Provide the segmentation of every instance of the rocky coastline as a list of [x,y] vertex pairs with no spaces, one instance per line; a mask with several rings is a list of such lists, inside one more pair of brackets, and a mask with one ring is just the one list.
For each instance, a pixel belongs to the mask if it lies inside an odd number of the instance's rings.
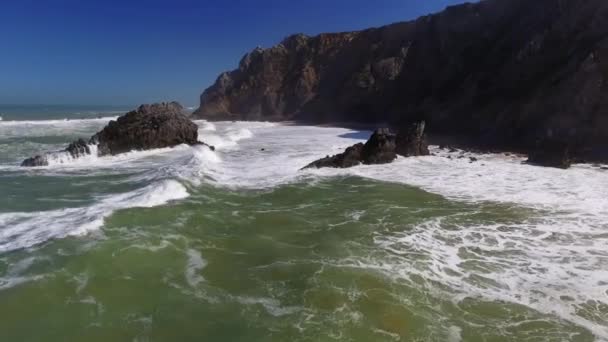
[[[467,147],[488,151],[511,151],[531,155],[530,163],[565,167],[571,163],[608,162],[608,20],[608,2],[600,0],[486,0],[480,2],[451,6],[442,12],[410,21],[355,32],[331,33],[316,36],[294,35],[267,49],[257,48],[243,57],[237,69],[219,75],[215,83],[201,94],[199,108],[193,113],[193,117],[211,120],[293,121],[303,124],[325,124],[335,122],[350,122],[387,127],[401,127],[411,122],[426,121],[428,136],[465,137]],[[552,131],[550,140],[562,143],[547,143],[558,150],[549,153],[556,156],[541,156],[549,135]],[[559,145],[565,143],[568,151],[566,157]],[[563,161],[548,161],[557,158]]]

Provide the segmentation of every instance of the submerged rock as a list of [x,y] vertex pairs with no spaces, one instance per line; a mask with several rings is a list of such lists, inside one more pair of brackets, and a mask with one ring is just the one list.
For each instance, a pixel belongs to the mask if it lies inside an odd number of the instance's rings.
[[[214,147],[198,141],[198,126],[183,113],[183,107],[176,102],[141,105],[139,108],[120,117],[115,121],[111,121],[105,128],[90,138],[88,142],[83,139],[79,139],[71,143],[63,152],[68,152],[74,159],[96,152],[99,156],[114,155],[135,150],[144,150],[176,146],[181,144],[196,145],[204,145],[215,151]],[[27,167],[44,166],[48,165],[48,154],[29,158],[22,162],[21,166]],[[93,150],[96,145],[97,149]]]
[[21,163],[22,168],[23,167],[32,167],[47,166],[49,165],[48,160],[46,156],[37,155],[37,156],[32,157],[25,160]]

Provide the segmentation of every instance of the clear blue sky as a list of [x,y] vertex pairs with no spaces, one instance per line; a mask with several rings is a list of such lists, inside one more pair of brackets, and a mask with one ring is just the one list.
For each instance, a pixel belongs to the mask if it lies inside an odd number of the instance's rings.
[[212,83],[221,71],[233,69],[244,53],[259,45],[266,47],[273,45],[291,33],[317,34],[323,32],[355,30],[414,18],[463,1],[459,0],[228,0],[159,0],[135,1],[121,0],[8,0],[0,2],[0,103],[39,104],[129,104],[176,99],[187,105],[197,105],[199,93]]

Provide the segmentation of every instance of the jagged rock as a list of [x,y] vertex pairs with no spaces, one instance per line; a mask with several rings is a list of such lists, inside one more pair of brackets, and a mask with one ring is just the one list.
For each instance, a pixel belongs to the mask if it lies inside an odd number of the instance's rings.
[[390,132],[388,128],[382,128],[376,130],[365,144],[362,150],[361,156],[363,164],[384,164],[389,163],[396,159],[396,136]]
[[332,156],[328,156],[318,160],[304,167],[304,169],[311,168],[333,167],[334,168],[346,168],[355,166],[361,164],[384,164],[392,162],[396,158],[395,147],[396,136],[384,127],[376,130],[365,144],[359,143],[347,148],[343,153]]
[[65,151],[70,153],[72,157],[77,158],[82,156],[91,154],[91,152],[90,148],[88,144],[84,139],[81,138],[76,141],[72,142],[66,149]]
[[354,145],[347,148],[343,153],[332,156],[328,156],[313,162],[302,169],[315,168],[322,168],[326,167],[337,168],[347,168],[355,166],[361,164],[363,159],[362,155],[364,146],[362,142]]
[[49,165],[48,160],[46,156],[37,155],[37,156],[29,158],[23,161],[21,164],[22,167],[32,167],[47,166]]
[[274,47],[256,50],[245,56],[236,70],[223,74],[201,95],[200,106],[193,116],[216,120],[294,120],[314,123],[337,122],[387,122],[397,126],[401,123],[424,119],[429,126],[431,133],[464,137],[474,145],[486,149],[529,151],[534,149],[537,130],[553,126],[574,128],[582,141],[572,153],[589,161],[608,159],[608,80],[608,0],[486,0],[448,7],[445,11],[410,21],[360,31],[313,36],[293,35]]
[[183,114],[183,107],[177,102],[141,105],[137,110],[132,111],[109,123],[106,127],[91,138],[91,142],[98,144],[99,155],[114,155],[135,150],[145,150],[158,148],[171,147],[182,144],[198,144],[198,126]]
[[550,134],[538,140],[536,149],[529,154],[527,163],[534,165],[567,169],[571,166],[572,162],[570,155],[570,149],[571,143],[561,138],[555,137]]
[[[68,152],[74,159],[92,153],[90,145],[97,145],[97,152],[99,156],[119,154],[135,150],[143,150],[176,146],[182,144],[207,146],[214,151],[214,147],[198,141],[198,126],[189,119],[183,112],[183,107],[177,102],[146,104],[120,117],[115,121],[111,121],[105,128],[96,134],[87,142],[83,138],[73,142],[62,152]],[[21,166],[41,166],[48,165],[48,157],[44,155],[26,159]]]
[[423,121],[411,125],[397,135],[396,144],[396,153],[405,157],[414,156],[423,156],[430,155],[426,138],[424,133],[425,129],[425,122]]

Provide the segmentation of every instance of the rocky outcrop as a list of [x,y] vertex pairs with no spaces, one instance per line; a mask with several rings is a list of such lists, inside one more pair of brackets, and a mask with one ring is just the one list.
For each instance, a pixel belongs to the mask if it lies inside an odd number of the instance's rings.
[[215,120],[294,120],[313,123],[334,122],[383,122],[399,128],[403,122],[426,120],[430,133],[464,136],[478,147],[530,151],[535,148],[539,132],[551,127],[573,129],[580,143],[570,152],[578,160],[608,159],[608,64],[608,0],[485,0],[477,3],[448,7],[445,11],[411,21],[356,32],[325,34],[313,37],[295,34],[269,49],[256,49],[244,57],[236,70],[223,74],[201,95],[200,108],[193,114],[197,117]]
[[347,168],[351,167],[356,166],[362,163],[363,159],[362,153],[364,145],[363,143],[359,143],[349,147],[342,153],[332,156],[326,156],[326,157],[313,162],[303,168],[303,169],[316,168],[323,168],[327,167],[334,168]]
[[89,144],[83,139],[79,139],[69,144],[65,151],[69,153],[73,158],[77,158],[82,157],[82,156],[91,154],[91,152]]
[[[371,165],[372,164],[385,164],[390,163],[397,158],[398,145],[398,141],[414,141],[418,144],[416,150],[406,148],[402,151],[409,153],[405,156],[428,155],[428,146],[426,145],[423,133],[424,129],[424,124],[415,124],[414,127],[422,127],[422,130],[407,130],[396,135],[392,133],[386,128],[377,129],[365,144],[359,143],[347,148],[343,153],[332,156],[328,156],[318,160],[308,165],[303,169],[328,167],[339,168],[346,168],[355,166],[361,164]],[[413,154],[420,151],[427,153]],[[413,137],[420,137],[415,141]],[[409,144],[413,146],[414,142]]]
[[[88,142],[82,139],[72,142],[64,151],[51,152],[44,155],[40,155],[24,160],[21,166],[27,167],[44,166],[49,165],[49,156],[67,153],[73,159],[92,154],[92,146],[97,146],[96,152],[99,156],[119,154],[135,150],[144,150],[176,146],[182,144],[194,145],[205,144],[198,141],[198,126],[183,114],[183,107],[177,102],[159,103],[149,105],[144,105],[120,117],[116,121],[112,121],[102,130],[90,138]],[[213,150],[213,146],[208,146]]]
[[425,131],[425,121],[412,124],[402,131],[400,133],[397,137],[396,144],[396,153],[405,157],[430,155],[426,138],[424,131]]
[[29,158],[25,159],[21,164],[22,167],[34,167],[47,166],[49,165],[48,160],[48,158],[44,155],[36,155],[36,156]]
[[177,102],[141,105],[137,110],[132,111],[109,123],[106,127],[91,138],[91,143],[98,144],[98,152],[100,156],[107,155],[114,155],[135,150],[144,150],[167,147],[171,147],[183,144],[193,145],[198,143],[198,126],[183,114],[183,107]]
[[529,153],[529,157],[527,163],[534,165],[559,168],[566,169],[570,167],[572,163],[572,159],[570,157],[570,151],[574,145],[573,142],[562,136],[554,135],[552,130],[549,130],[547,135],[538,140],[536,147],[533,151]]
[[396,146],[396,136],[390,132],[387,128],[382,128],[376,130],[365,144],[359,143],[347,148],[343,153],[332,156],[325,157],[310,164],[303,168],[320,168],[325,167],[342,168],[346,168],[362,164],[384,164],[392,162],[397,156],[395,152]]

